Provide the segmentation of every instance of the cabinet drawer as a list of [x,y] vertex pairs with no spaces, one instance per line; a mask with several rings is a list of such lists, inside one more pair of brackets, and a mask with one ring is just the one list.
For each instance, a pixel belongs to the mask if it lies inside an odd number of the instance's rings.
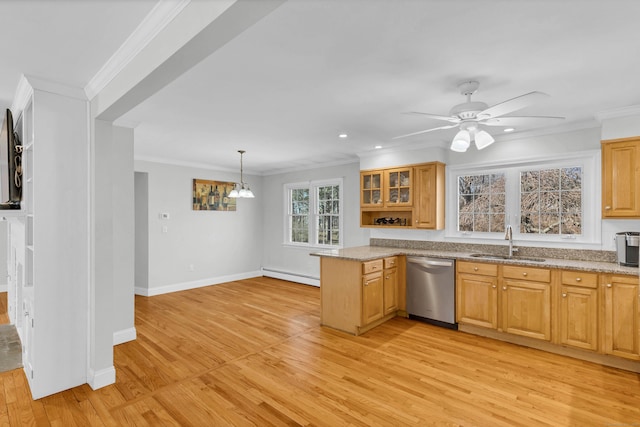
[[503,268],[503,277],[508,278],[526,280],[536,281],[541,282],[550,282],[550,270],[548,269],[515,266],[505,265]]
[[378,260],[368,261],[362,263],[362,274],[366,275],[373,272],[382,271],[383,267],[383,261],[384,260],[380,259]]
[[497,265],[493,264],[470,262],[461,261],[457,262],[457,272],[463,273],[467,273],[483,275],[490,276],[497,276]]
[[388,257],[384,259],[384,267],[385,269],[397,267],[398,259],[398,258],[394,256],[395,257]]
[[567,285],[578,286],[592,288],[597,288],[598,284],[598,273],[590,273],[578,271],[562,271],[562,284]]

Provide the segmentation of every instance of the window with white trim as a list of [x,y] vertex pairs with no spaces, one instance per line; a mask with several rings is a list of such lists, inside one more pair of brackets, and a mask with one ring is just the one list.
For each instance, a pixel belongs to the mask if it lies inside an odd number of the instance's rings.
[[522,240],[550,241],[564,239],[590,243],[599,239],[600,227],[597,215],[597,196],[598,180],[597,166],[599,159],[597,152],[546,160],[538,160],[498,166],[476,167],[450,167],[448,181],[456,183],[455,188],[449,188],[449,228],[446,235],[485,238],[502,238],[506,225],[513,225],[514,236]]
[[343,200],[342,190],[343,186],[341,178],[332,180],[314,181],[302,183],[285,184],[286,217],[285,236],[285,243],[293,245],[323,247],[341,247],[343,232],[342,208]]

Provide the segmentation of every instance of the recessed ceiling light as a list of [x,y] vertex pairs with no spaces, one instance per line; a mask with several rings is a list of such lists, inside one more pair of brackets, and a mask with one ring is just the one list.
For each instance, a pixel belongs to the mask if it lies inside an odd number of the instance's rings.
[[373,147],[376,149],[380,149],[383,147],[381,145],[377,145]]
[[348,137],[349,136],[345,133],[342,133],[338,135],[339,138],[344,139]]
[[504,132],[512,132],[516,129],[511,127],[510,128],[506,128],[505,127]]

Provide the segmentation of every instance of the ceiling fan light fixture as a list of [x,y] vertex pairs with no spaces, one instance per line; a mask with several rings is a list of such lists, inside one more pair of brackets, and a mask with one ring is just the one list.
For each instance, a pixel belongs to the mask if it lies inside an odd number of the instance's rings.
[[466,130],[460,130],[455,136],[452,141],[450,149],[457,152],[465,152],[470,145],[470,133]]
[[487,132],[483,130],[480,130],[476,132],[475,137],[475,144],[478,150],[481,150],[487,147],[495,142],[494,138]]

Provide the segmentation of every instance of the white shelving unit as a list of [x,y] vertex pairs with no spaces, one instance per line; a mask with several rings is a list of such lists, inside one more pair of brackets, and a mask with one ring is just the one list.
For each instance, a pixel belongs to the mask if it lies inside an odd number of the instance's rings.
[[19,87],[22,92],[22,103],[13,108],[14,116],[18,117],[16,130],[20,135],[23,146],[23,198],[20,212],[9,219],[11,238],[10,268],[15,277],[11,293],[17,304],[13,321],[19,330],[23,346],[23,363],[34,400],[87,382],[89,262],[89,186],[88,179],[89,157],[88,104],[83,92],[24,78]]

